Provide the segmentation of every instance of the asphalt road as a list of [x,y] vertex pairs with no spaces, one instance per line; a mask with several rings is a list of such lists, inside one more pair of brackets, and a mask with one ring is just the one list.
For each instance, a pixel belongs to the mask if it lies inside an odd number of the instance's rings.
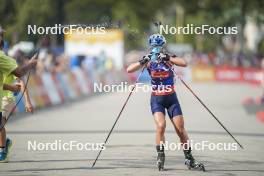
[[[41,176],[89,175],[94,176],[113,175],[117,176],[130,175],[167,175],[203,175],[214,176],[222,175],[231,176],[235,175],[256,176],[264,175],[264,124],[260,123],[254,115],[248,115],[242,107],[241,102],[246,96],[258,96],[261,92],[260,88],[245,84],[239,84],[191,83],[193,88],[215,114],[244,146],[245,150],[225,151],[204,149],[193,151],[195,158],[205,164],[207,172],[195,171],[188,170],[184,164],[184,158],[181,150],[172,150],[166,151],[166,171],[158,172],[155,164],[156,162],[154,122],[149,109],[149,94],[138,92],[132,96],[105,149],[102,153],[95,167],[91,169],[93,161],[99,150],[78,150],[74,147],[72,151],[44,150],[42,144],[58,142],[63,144],[71,141],[90,145],[103,142],[116,117],[128,93],[116,93],[88,98],[84,100],[55,107],[12,121],[7,127],[8,135],[13,141],[13,147],[9,159],[9,163],[0,163],[0,175],[6,176],[10,175]],[[177,83],[177,91],[182,107],[185,118],[185,124],[191,139],[197,143],[204,141],[212,143],[232,143],[233,141],[209,114],[198,102],[181,84]],[[167,121],[166,139],[170,144],[179,142],[168,119]],[[36,142],[39,146],[39,150],[35,151],[28,146]]]

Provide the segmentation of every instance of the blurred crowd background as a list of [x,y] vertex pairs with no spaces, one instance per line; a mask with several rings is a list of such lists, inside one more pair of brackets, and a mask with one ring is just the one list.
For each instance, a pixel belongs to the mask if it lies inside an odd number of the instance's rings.
[[[183,35],[165,35],[168,44],[167,49],[171,52],[183,57],[189,62],[190,66],[186,69],[177,71],[187,79],[201,82],[216,81],[220,84],[222,82],[249,83],[263,89],[263,94],[258,97],[250,97],[250,92],[245,93],[245,103],[259,107],[258,112],[263,111],[264,97],[264,78],[263,74],[264,64],[264,0],[225,0],[221,1],[201,0],[157,0],[153,1],[141,0],[100,0],[96,1],[90,0],[67,0],[26,0],[22,1],[10,0],[0,0],[0,25],[6,30],[5,37],[5,52],[15,58],[19,64],[24,64],[36,49],[40,49],[40,61],[34,75],[30,78],[30,93],[36,107],[43,107],[62,103],[66,101],[93,94],[93,83],[98,82],[105,84],[111,84],[133,80],[137,75],[129,75],[124,71],[127,64],[140,59],[147,52],[147,39],[150,34],[157,33],[157,29],[152,23],[159,21],[170,26],[184,26],[189,23],[198,26],[205,24],[212,26],[238,26],[238,34],[227,35],[221,34],[212,35],[208,34],[199,35],[195,34]],[[111,35],[103,43],[100,37],[94,35],[96,43],[91,42],[88,36],[81,36],[81,45],[74,36],[54,35],[27,35],[28,24],[46,27],[56,24],[69,25],[73,24],[89,26],[103,26]],[[115,38],[113,38],[111,32],[116,32]],[[21,105],[19,111],[23,110]]]

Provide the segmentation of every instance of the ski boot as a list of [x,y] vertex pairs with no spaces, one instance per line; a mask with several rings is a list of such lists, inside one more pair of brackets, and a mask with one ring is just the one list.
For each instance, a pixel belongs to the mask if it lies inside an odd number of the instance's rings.
[[164,170],[165,158],[165,153],[163,152],[158,152],[157,160],[157,164],[159,171],[160,171]]
[[10,149],[12,145],[12,141],[8,138],[6,140],[6,147],[5,148],[1,148],[0,153],[0,162],[8,162],[8,156]]
[[12,146],[12,140],[8,138],[7,137],[6,142],[5,152],[7,156],[7,158],[10,152],[10,150]]
[[159,171],[160,171],[164,170],[165,156],[164,150],[164,146],[162,145],[160,146],[159,144],[157,147],[156,145],[157,155],[157,164]]
[[6,160],[7,156],[3,148],[1,148],[0,151],[0,163],[7,162]]
[[191,150],[190,149],[186,151],[184,151],[185,157],[185,164],[188,168],[190,170],[199,170],[205,172],[205,168],[203,164],[196,161],[195,160],[193,157],[191,153]]

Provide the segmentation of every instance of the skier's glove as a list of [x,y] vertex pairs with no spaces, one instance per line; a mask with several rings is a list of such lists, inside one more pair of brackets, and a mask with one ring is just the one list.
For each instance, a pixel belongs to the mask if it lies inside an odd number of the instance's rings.
[[171,55],[167,54],[160,53],[158,57],[159,60],[165,61],[169,61],[170,60],[170,56]]
[[150,61],[151,59],[149,55],[145,55],[147,56],[143,56],[143,58],[139,60],[140,65],[143,65]]

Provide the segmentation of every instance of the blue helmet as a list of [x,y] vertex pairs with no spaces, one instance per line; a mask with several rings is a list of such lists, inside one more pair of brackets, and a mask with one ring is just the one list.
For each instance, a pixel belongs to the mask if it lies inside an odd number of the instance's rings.
[[166,42],[166,40],[164,36],[160,34],[154,34],[150,36],[148,40],[148,43],[150,47],[163,46]]

